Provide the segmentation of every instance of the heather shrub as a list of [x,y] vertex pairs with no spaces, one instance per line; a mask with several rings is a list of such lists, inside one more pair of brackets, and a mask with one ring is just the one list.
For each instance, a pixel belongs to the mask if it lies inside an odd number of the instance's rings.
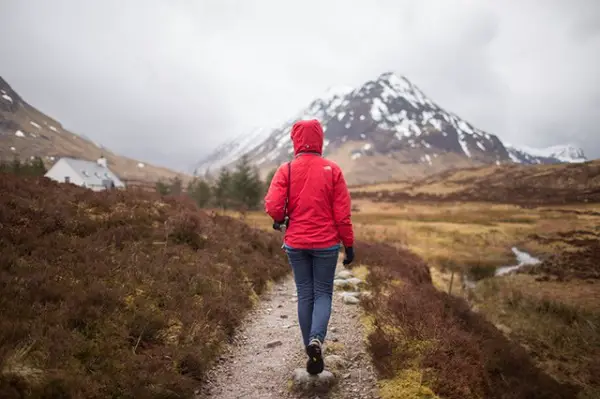
[[229,339],[253,303],[253,297],[264,290],[269,280],[281,278],[289,270],[277,236],[253,229],[238,221],[200,211],[191,200],[174,196],[161,198],[157,194],[132,191],[111,191],[96,193],[72,185],[56,183],[44,178],[1,174],[0,179],[0,368],[0,397],[104,398],[109,397],[146,398],[191,397],[219,352],[221,345]]
[[398,396],[429,397],[434,394],[442,398],[458,399],[481,398],[515,399],[520,398],[573,398],[577,396],[578,388],[567,384],[561,384],[537,369],[524,349],[506,338],[496,327],[478,314],[471,311],[464,299],[451,296],[434,288],[427,266],[414,253],[380,244],[357,243],[357,249],[362,261],[369,266],[368,282],[372,295],[363,300],[363,306],[370,320],[367,343],[384,392],[397,392]]

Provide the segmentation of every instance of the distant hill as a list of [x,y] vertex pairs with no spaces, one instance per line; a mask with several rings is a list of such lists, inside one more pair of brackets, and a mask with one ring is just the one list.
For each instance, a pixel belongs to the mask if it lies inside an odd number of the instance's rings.
[[369,198],[382,201],[423,200],[432,201],[486,201],[529,205],[600,202],[600,159],[583,163],[523,166],[523,165],[505,165],[451,170],[421,179],[401,181],[369,185],[357,185],[350,188],[353,198]]
[[152,165],[116,154],[87,138],[64,129],[60,122],[44,114],[26,102],[5,80],[0,77],[0,160],[11,160],[17,157],[22,160],[40,156],[48,168],[61,157],[66,156],[90,160],[96,160],[102,155],[107,159],[108,165],[122,180],[129,181],[152,182],[162,179],[168,179],[178,176],[187,181],[187,176],[169,169]]
[[547,149],[520,148],[508,145],[495,135],[478,129],[463,119],[433,102],[414,84],[405,77],[387,72],[357,88],[347,87],[332,88],[317,98],[306,108],[277,128],[257,129],[225,143],[195,166],[196,172],[200,174],[232,166],[242,155],[247,154],[252,162],[261,169],[263,173],[288,160],[293,152],[290,136],[291,127],[297,120],[317,118],[323,124],[325,132],[325,156],[339,163],[350,183],[369,183],[426,176],[450,169],[485,165],[520,164],[547,164],[571,162],[583,162],[587,160],[582,150],[572,145],[554,146]]

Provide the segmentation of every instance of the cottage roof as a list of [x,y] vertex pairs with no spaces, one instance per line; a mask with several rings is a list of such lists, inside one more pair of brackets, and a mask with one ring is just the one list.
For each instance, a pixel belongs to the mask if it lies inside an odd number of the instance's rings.
[[106,180],[112,180],[116,186],[122,186],[124,185],[117,175],[112,172],[109,168],[99,165],[98,162],[66,157],[62,158],[62,159],[78,173],[87,186],[102,186]]

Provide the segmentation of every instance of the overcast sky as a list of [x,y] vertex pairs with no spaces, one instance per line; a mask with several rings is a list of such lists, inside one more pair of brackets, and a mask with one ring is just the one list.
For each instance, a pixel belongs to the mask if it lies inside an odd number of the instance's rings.
[[249,0],[126,0],[0,0],[0,73],[29,103],[62,122],[66,128],[86,135],[119,153],[176,168],[187,168],[224,140],[259,126],[272,125],[289,118],[332,85],[358,85],[388,70],[407,77],[435,102],[477,126],[513,144],[544,146],[568,142],[583,146],[589,158],[600,156],[600,0],[464,0],[305,0],[301,1]]

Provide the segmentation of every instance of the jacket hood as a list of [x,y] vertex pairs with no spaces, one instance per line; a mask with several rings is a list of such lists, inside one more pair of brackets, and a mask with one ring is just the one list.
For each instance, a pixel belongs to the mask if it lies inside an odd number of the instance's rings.
[[291,138],[293,143],[295,156],[303,152],[317,152],[318,154],[322,154],[324,135],[322,127],[319,121],[315,119],[310,120],[302,120],[295,123],[292,128],[291,133]]

